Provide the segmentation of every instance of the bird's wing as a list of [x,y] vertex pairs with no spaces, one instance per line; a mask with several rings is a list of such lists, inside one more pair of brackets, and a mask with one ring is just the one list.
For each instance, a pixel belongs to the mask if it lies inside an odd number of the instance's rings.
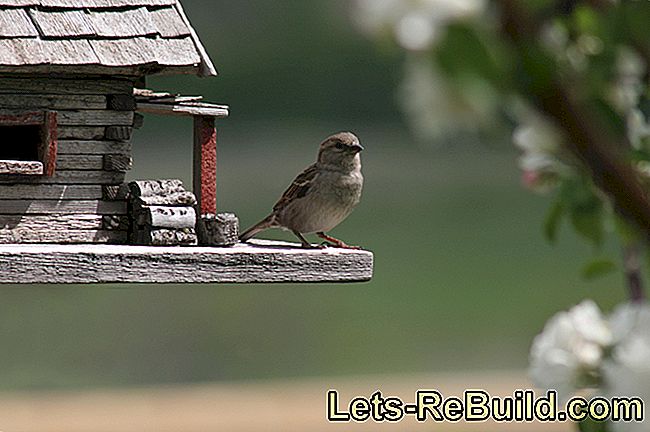
[[318,170],[316,164],[312,164],[296,177],[274,206],[272,211],[277,212],[294,200],[305,196],[309,192],[314,180],[318,174]]

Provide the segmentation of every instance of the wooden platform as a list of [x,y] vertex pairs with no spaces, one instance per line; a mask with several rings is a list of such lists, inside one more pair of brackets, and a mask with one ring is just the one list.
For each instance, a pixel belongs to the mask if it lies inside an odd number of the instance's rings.
[[255,240],[255,244],[239,244],[233,247],[166,247],[84,244],[71,245],[49,244],[10,244],[0,245],[0,283],[40,284],[87,283],[223,283],[358,282],[371,280],[373,268],[373,254],[369,251],[332,248],[310,250],[300,248],[299,244],[262,240]]

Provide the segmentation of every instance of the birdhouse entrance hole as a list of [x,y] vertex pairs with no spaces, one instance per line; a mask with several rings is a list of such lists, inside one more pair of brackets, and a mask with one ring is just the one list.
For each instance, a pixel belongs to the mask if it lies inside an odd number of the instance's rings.
[[38,152],[42,139],[42,134],[41,127],[37,125],[14,125],[6,126],[0,125],[0,135],[2,143],[0,147],[0,159],[5,160],[28,161],[38,161]]
[[13,114],[0,114],[0,174],[40,175],[52,176],[55,168],[57,144],[56,139],[57,118],[55,112],[42,111],[38,112],[24,112]]

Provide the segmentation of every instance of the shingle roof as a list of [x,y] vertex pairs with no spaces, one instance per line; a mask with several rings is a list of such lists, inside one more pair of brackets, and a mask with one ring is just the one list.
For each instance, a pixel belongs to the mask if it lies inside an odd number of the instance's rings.
[[204,76],[216,75],[216,70],[190,24],[178,0],[0,0],[0,72],[47,72],[108,73],[135,75],[154,73],[194,72]]

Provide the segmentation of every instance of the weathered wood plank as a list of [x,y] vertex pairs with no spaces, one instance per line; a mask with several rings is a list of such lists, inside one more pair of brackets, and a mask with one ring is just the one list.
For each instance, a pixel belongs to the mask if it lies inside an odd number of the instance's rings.
[[160,283],[276,283],[299,282],[344,282],[367,281],[372,277],[373,265],[373,254],[369,251],[329,248],[321,250],[303,249],[297,244],[257,240],[254,244],[238,244],[230,248],[208,247],[169,247],[102,245],[5,245],[0,247],[0,283],[119,283],[123,282]]
[[104,200],[116,200],[127,199],[129,196],[129,188],[127,184],[122,184],[118,185],[106,185],[102,186],[102,196]]
[[105,96],[93,95],[53,95],[23,94],[0,94],[0,104],[3,108],[20,109],[32,109],[36,108],[72,110],[83,109],[106,109],[107,105],[107,100]]
[[135,111],[136,107],[135,97],[132,95],[116,94],[118,95],[109,95],[107,102],[108,109],[118,111]]
[[104,110],[83,110],[79,111],[58,111],[58,118],[59,124],[66,126],[76,125],[77,126],[109,126],[113,125],[124,126],[129,126],[133,125],[133,120],[134,116],[133,112]]
[[102,10],[91,10],[88,17],[97,33],[100,37],[116,38],[114,37],[127,38],[138,36],[153,35],[157,33],[157,29],[152,20],[149,11],[144,7],[132,9]]
[[26,161],[4,160],[0,160],[0,174],[9,174],[32,175],[42,175],[44,171],[43,163],[38,161]]
[[72,126],[58,126],[58,140],[100,140],[104,138],[121,140],[129,138],[113,137],[113,138],[107,136],[108,128],[100,127]]
[[133,88],[133,82],[126,79],[75,79],[55,78],[45,77],[41,78],[37,77],[22,78],[8,77],[0,77],[0,93],[61,94],[103,95],[110,94],[132,94]]
[[58,140],[58,153],[60,154],[130,154],[132,149],[130,141],[106,141],[84,140]]
[[57,156],[57,169],[66,170],[103,170],[103,155],[83,154],[69,155],[71,154],[65,154]]
[[102,214],[126,214],[127,210],[126,203],[119,201],[83,200],[72,200],[68,201],[58,200],[3,200],[0,200],[0,214],[9,215],[34,214],[75,214],[79,213]]
[[125,174],[120,172],[98,171],[93,171],[73,170],[67,171],[61,170],[56,172],[53,177],[30,176],[6,175],[0,176],[0,184],[33,184],[37,183],[42,184],[80,184],[103,185],[118,185],[124,182]]
[[191,116],[208,116],[218,118],[224,118],[229,116],[229,108],[226,106],[215,105],[204,103],[185,103],[173,104],[151,103],[143,103],[139,102],[137,105],[137,110],[141,112],[166,115]]
[[0,229],[0,243],[6,244],[25,243],[55,243],[59,244],[66,243],[100,243],[125,244],[128,237],[127,231],[95,230],[37,230],[16,228],[18,229]]
[[133,162],[131,157],[127,155],[115,154],[108,154],[103,156],[103,160],[102,169],[109,171],[113,171],[124,172],[129,171],[132,167]]
[[0,215],[0,230],[16,229],[27,230],[48,230],[52,231],[59,230],[96,230],[103,229],[104,225],[104,217],[121,217],[119,216],[106,216],[91,214],[52,214],[50,215],[40,215],[36,216],[30,215]]
[[38,36],[38,32],[24,9],[14,8],[2,8],[0,11],[0,37],[4,38],[27,37],[34,37]]
[[70,185],[16,184],[14,185],[0,185],[0,199],[59,199],[63,200],[78,199],[102,199],[102,187],[98,185]]
[[91,21],[83,10],[78,9],[68,10],[43,10],[34,8],[29,10],[30,16],[39,29],[41,34],[46,37],[83,37],[96,36],[96,32]]
[[138,225],[160,228],[172,228],[176,229],[189,228],[194,228],[196,224],[196,213],[193,207],[150,206],[152,207],[140,208],[136,210],[136,220]]

